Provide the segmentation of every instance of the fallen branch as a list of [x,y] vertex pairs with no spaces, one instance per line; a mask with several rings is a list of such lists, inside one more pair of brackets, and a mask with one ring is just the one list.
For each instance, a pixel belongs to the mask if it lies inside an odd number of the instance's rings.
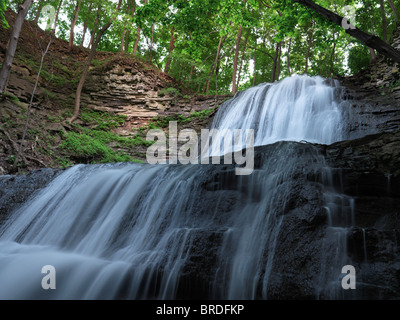
[[36,162],[45,167],[46,167],[46,164],[42,161],[29,155],[25,155],[26,159]]
[[[8,140],[10,145],[16,154],[16,160],[18,156],[21,158],[25,166],[27,161],[23,154],[20,154],[19,152],[18,143],[13,140],[8,132],[0,125],[0,131],[6,136]],[[15,165],[16,165],[15,161],[14,164]]]

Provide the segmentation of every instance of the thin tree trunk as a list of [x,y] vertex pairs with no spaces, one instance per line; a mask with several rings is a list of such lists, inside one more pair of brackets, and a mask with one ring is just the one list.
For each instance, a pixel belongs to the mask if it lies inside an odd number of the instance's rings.
[[211,67],[210,71],[206,84],[205,89],[206,87],[206,92],[204,88],[203,91],[203,92],[205,91],[207,96],[209,93],[209,88],[212,76],[217,65],[219,58],[221,49],[222,49],[224,43],[225,43],[227,36],[227,35],[224,37],[220,37],[218,46],[215,60],[212,66]]
[[38,8],[36,12],[35,18],[34,20],[35,24],[39,24],[38,23],[40,16],[43,5],[43,0],[41,0],[38,5]]
[[374,49],[370,47],[369,46],[370,57],[370,61],[372,62],[376,60],[377,58],[377,56]]
[[[378,37],[369,34],[353,26],[353,27],[345,29],[345,32],[351,36],[359,40],[363,44],[376,50],[384,56],[394,61],[395,62],[400,63],[400,52],[389,45],[384,41]],[[342,22],[344,18],[331,11],[324,8],[316,4],[310,0],[293,0],[293,2],[296,2],[306,6],[311,9],[323,16],[326,19],[342,27]]]
[[276,81],[279,81],[280,72],[281,62],[282,44],[282,42],[279,42],[279,50],[277,63],[276,72]]
[[313,37],[315,22],[313,19],[312,26],[312,27],[309,33],[308,43],[308,47],[306,55],[305,66],[305,68],[304,73],[307,74],[308,68],[308,64],[311,48],[313,44]]
[[209,92],[209,87],[212,76],[214,72],[215,67],[215,63],[211,65],[209,73],[207,78],[204,84],[203,91],[207,96]]
[[254,68],[253,66],[254,70],[253,81],[253,86],[255,86],[257,72],[256,63],[256,59],[257,43],[257,39],[255,40],[254,51],[254,55],[253,59],[254,63]]
[[58,19],[60,10],[63,0],[60,0],[59,5],[58,5],[54,21],[53,29],[52,30],[52,34],[55,35]]
[[236,81],[237,77],[237,67],[239,52],[240,44],[242,33],[242,26],[240,26],[236,43],[235,55],[234,60],[232,78],[232,94],[235,94],[237,91],[237,85]]
[[[116,17],[112,17],[98,32],[95,40],[91,49],[83,70],[80,80],[78,84],[75,96],[75,100],[74,115],[68,120],[71,122],[75,121],[79,117],[80,105],[81,95],[82,91],[89,69],[92,60],[95,54],[98,45],[102,36],[112,24]],[[123,0],[119,0],[116,11],[117,12],[119,11],[122,1]]]
[[245,52],[247,45],[248,40],[250,33],[250,29],[249,29],[246,35],[242,52],[242,54],[239,69],[237,83],[237,87],[239,87],[240,82],[241,74],[244,58]]
[[279,54],[281,42],[280,42],[276,44],[275,55],[273,61],[271,77],[271,83],[275,82],[277,74],[277,67],[279,58]]
[[288,75],[291,76],[290,61],[290,52],[292,40],[292,38],[290,38],[287,54],[287,61]]
[[152,63],[153,48],[154,42],[154,32],[155,24],[153,21],[152,28],[151,42],[150,47],[150,58],[149,62]]
[[125,22],[123,31],[121,40],[120,51],[122,53],[124,52],[125,44],[125,40],[126,28],[127,22]]
[[384,0],[380,0],[380,5],[382,21],[382,37],[385,42],[388,43],[387,26],[386,14],[383,1]]
[[191,81],[192,79],[195,66],[193,65],[192,64],[190,74],[188,82],[188,85],[186,86],[190,87]]
[[91,49],[93,46],[94,41],[98,26],[100,15],[101,9],[101,5],[99,5],[97,12],[97,14],[93,29],[91,35],[89,46]]
[[333,70],[334,64],[335,55],[336,43],[335,39],[336,33],[333,33],[333,41],[334,43],[333,48],[331,53],[330,62],[330,68],[328,72],[327,78],[330,78]]
[[17,46],[20,32],[21,31],[24,20],[29,9],[32,4],[33,0],[25,0],[23,4],[18,6],[18,13],[14,23],[11,30],[11,34],[4,58],[1,71],[0,72],[0,94],[2,94],[5,89],[8,78],[11,70],[12,64]]
[[398,18],[397,10],[393,1],[394,0],[388,0],[391,8],[393,12],[395,20],[395,23],[397,26]]
[[76,5],[74,11],[73,17],[71,23],[70,33],[68,50],[69,52],[72,51],[74,38],[74,30],[77,20],[79,12],[80,7],[82,0],[77,0]]
[[83,47],[86,34],[88,26],[88,21],[91,14],[92,7],[93,3],[92,4],[91,2],[88,10],[88,14],[84,22],[84,26],[82,38],[80,45],[80,47]]
[[134,45],[133,51],[133,55],[136,55],[138,46],[138,44],[140,40],[141,29],[139,28],[138,27],[137,32],[136,39]]
[[166,73],[168,73],[169,72],[172,60],[171,55],[175,47],[175,44],[176,36],[174,33],[174,26],[172,26],[170,33],[171,33],[170,42],[169,50],[169,54],[166,61],[166,65],[164,71]]
[[[125,45],[124,43],[125,48],[125,52],[128,52],[129,48],[130,39],[131,33],[131,28],[128,28],[125,35]],[[136,4],[135,0],[131,0],[133,1],[129,2],[129,9],[132,19],[136,9]]]

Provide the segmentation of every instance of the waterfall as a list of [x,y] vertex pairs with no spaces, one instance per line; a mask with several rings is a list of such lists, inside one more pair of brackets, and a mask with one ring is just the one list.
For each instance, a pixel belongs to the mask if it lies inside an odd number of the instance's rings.
[[284,140],[297,141],[305,140],[309,142],[328,144],[347,138],[348,134],[344,129],[346,117],[353,116],[343,112],[342,100],[336,97],[345,89],[335,80],[329,81],[321,77],[297,76],[286,78],[275,84],[266,83],[239,93],[233,100],[222,106],[214,119],[211,127],[218,129],[255,129],[255,146],[264,145]]
[[[264,84],[240,93],[221,107],[214,120],[211,128],[224,129],[255,129],[255,146],[265,146],[257,155],[259,159],[251,176],[235,176],[234,165],[161,165],[131,164],[77,165],[63,172],[8,218],[0,230],[0,299],[173,299],[178,297],[228,299],[268,299],[272,294],[269,289],[279,267],[274,262],[280,252],[286,217],[301,200],[292,198],[295,191],[307,194],[323,193],[325,203],[316,201],[324,214],[329,217],[331,227],[345,227],[352,224],[352,199],[336,194],[329,183],[330,173],[318,148],[304,141],[327,144],[347,138],[345,121],[347,116],[340,108],[345,101],[338,99],[339,84],[319,77],[295,76],[274,84]],[[40,285],[43,277],[42,266],[53,265],[56,271],[57,286],[56,290],[44,290]],[[322,277],[314,289],[317,297],[325,288],[325,275],[321,272]],[[300,182],[315,181],[311,190],[304,188]]]

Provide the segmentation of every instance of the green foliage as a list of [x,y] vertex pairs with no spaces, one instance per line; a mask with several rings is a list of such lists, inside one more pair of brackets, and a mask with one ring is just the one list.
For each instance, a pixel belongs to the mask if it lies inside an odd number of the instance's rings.
[[86,161],[90,163],[94,163],[99,162],[103,163],[116,162],[126,162],[134,160],[129,156],[121,152],[117,152],[112,149],[104,144],[99,140],[85,134],[81,134],[73,132],[69,132],[65,135],[65,139],[61,145],[61,149],[68,151],[72,158],[76,159],[79,161]]
[[88,124],[93,124],[98,125],[93,129],[107,131],[111,129],[116,128],[123,124],[126,120],[128,116],[122,115],[116,115],[106,112],[87,109],[82,109],[80,117],[81,120]]
[[16,157],[15,155],[10,155],[7,160],[8,163],[10,164],[14,164]]
[[8,6],[8,0],[1,0],[0,3],[0,25],[4,28],[9,28],[9,26],[7,20],[6,21],[4,14],[4,10],[5,12]]
[[16,96],[12,94],[7,92],[3,92],[3,96],[10,100],[11,101],[15,103],[19,102],[19,98]]
[[177,97],[182,96],[182,95],[179,91],[179,90],[173,87],[168,87],[170,88],[162,89],[163,90],[159,91],[158,96],[162,97],[166,95]]
[[369,65],[370,60],[369,56],[369,52],[367,47],[360,45],[356,45],[351,48],[349,52],[348,63],[348,65],[350,69],[352,74],[355,74],[359,72]]

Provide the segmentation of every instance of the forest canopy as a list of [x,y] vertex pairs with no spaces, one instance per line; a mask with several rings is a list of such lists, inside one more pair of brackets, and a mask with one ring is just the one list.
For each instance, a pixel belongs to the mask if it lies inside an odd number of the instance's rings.
[[[90,48],[95,40],[95,36],[105,24],[111,23],[99,40],[97,50],[128,53],[150,62],[199,94],[209,94],[235,92],[263,82],[272,82],[294,74],[320,75],[325,77],[340,76],[357,73],[377,57],[377,52],[346,33],[345,29],[323,18],[320,14],[293,0],[122,0],[118,11],[116,0],[40,0],[33,3],[26,18],[50,30],[58,37],[70,42],[71,47],[78,46]],[[397,25],[400,0],[361,0],[355,1],[333,0],[318,0],[313,2],[341,16],[349,17],[351,23],[368,34],[377,36],[388,44]],[[7,6],[16,11],[21,1],[2,1],[0,11],[1,24],[6,26],[3,12]]]

